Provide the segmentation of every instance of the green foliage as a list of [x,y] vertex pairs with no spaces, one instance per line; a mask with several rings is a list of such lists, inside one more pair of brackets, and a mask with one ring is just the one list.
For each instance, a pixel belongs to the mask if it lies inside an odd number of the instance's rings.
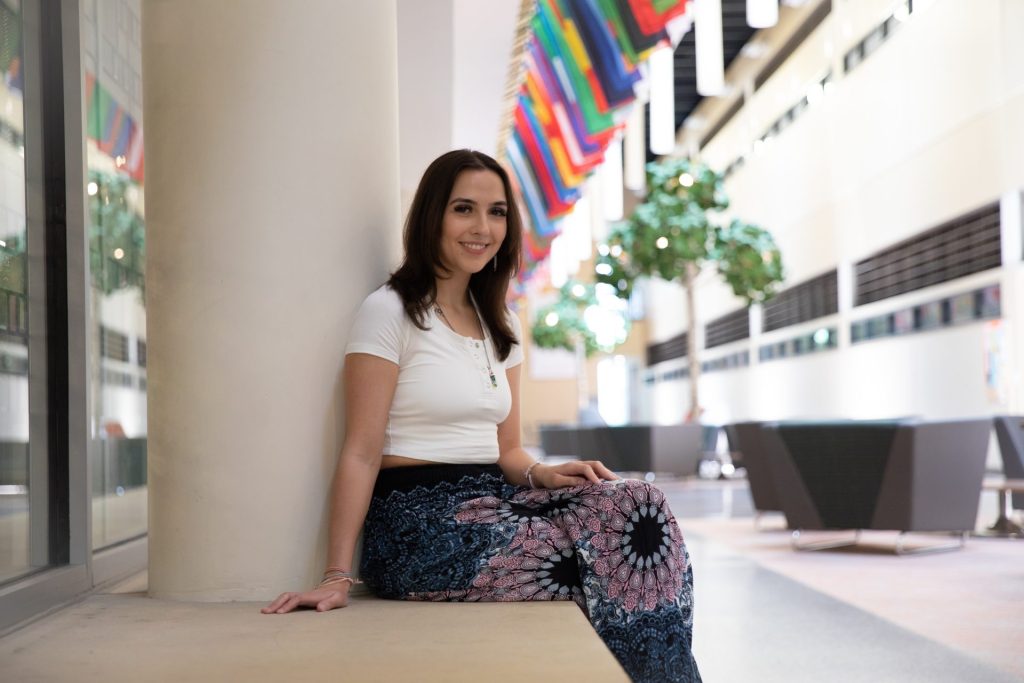
[[94,285],[104,293],[109,295],[116,290],[136,286],[144,296],[145,250],[145,225],[142,217],[136,210],[134,202],[129,195],[138,191],[138,187],[127,177],[92,170],[89,174],[89,180],[97,185],[96,193],[88,197],[90,220],[90,263]]
[[6,246],[0,247],[0,290],[24,295],[26,291],[25,271],[26,267],[26,242],[24,229],[16,233],[2,237]]
[[559,297],[554,303],[540,309],[531,328],[531,335],[534,342],[539,348],[575,351],[577,341],[582,342],[587,358],[600,350],[595,333],[585,323],[583,313],[589,306],[596,305],[597,300],[593,285],[569,281],[559,289]]
[[668,159],[647,165],[648,196],[625,222],[612,229],[607,242],[608,251],[599,255],[597,262],[597,278],[599,282],[611,284],[621,297],[629,297],[637,278],[648,277],[683,282],[689,265],[695,273],[710,264],[714,266],[736,294],[749,304],[769,298],[783,278],[781,255],[770,234],[761,228],[735,220],[727,226],[718,225],[714,219],[716,213],[730,206],[723,190],[723,178],[703,164],[697,164],[685,159]]
[[746,300],[748,304],[763,301],[772,296],[784,277],[781,254],[770,233],[758,227],[735,220],[725,227],[718,230],[715,263],[718,271],[736,295]]

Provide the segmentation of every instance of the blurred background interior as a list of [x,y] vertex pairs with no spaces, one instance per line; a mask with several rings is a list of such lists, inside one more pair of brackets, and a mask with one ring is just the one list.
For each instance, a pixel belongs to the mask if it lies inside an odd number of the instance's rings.
[[[17,639],[76,615],[59,607],[104,593],[201,602],[259,601],[320,572],[326,527],[322,503],[343,429],[339,376],[347,324],[362,298],[384,280],[399,253],[401,217],[428,162],[450,148],[473,147],[499,158],[511,172],[526,225],[523,267],[508,296],[526,331],[521,405],[525,444],[541,459],[598,458],[622,473],[654,481],[667,492],[692,549],[697,573],[697,655],[707,680],[1022,680],[1024,672],[1024,222],[1024,0],[449,0],[345,1],[0,0],[0,634],[0,663],[62,680]],[[267,562],[268,537],[294,538],[291,553]]]

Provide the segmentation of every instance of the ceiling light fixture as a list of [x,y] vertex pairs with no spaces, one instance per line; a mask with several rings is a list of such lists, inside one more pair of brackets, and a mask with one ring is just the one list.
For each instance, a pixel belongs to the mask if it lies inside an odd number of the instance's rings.
[[696,69],[697,91],[703,96],[719,96],[724,88],[724,69],[721,0],[694,0]]
[[675,133],[674,52],[671,47],[663,47],[653,52],[649,58],[650,98],[650,150],[657,155],[670,154],[675,150]]
[[611,141],[606,150],[604,161],[601,167],[601,189],[603,197],[603,213],[606,221],[617,221],[622,219],[624,210],[623,189],[623,145],[621,137],[616,137]]
[[646,150],[644,110],[643,106],[639,102],[634,104],[627,120],[623,144],[624,170],[624,184],[627,189],[636,192],[642,191],[645,186],[645,176]]
[[779,16],[778,0],[746,0],[746,12],[747,24],[751,27],[757,29],[769,28],[777,24]]

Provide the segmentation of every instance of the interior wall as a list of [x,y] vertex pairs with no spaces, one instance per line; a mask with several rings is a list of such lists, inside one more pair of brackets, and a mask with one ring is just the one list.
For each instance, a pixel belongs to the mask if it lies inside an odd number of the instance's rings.
[[507,0],[398,0],[400,180],[404,210],[409,206],[422,173],[433,159],[452,149],[470,148],[495,156],[499,127],[504,105],[504,92],[520,3]]
[[454,111],[454,9],[452,0],[397,0],[399,111],[399,172],[403,211],[409,206],[420,178],[430,161],[452,148],[452,138]]
[[[781,246],[789,286],[838,266],[842,269],[876,251],[1024,187],[1024,50],[1015,32],[1024,22],[1024,3],[1012,0],[972,3],[944,0],[917,3],[909,20],[847,76],[836,69],[846,51],[892,12],[896,2],[836,0],[830,16],[703,151],[704,159],[719,169],[728,165],[804,93],[831,66],[836,77],[830,92],[746,161],[725,183],[733,214],[769,229]],[[842,301],[839,315],[763,335],[756,343],[747,341],[702,352],[705,361],[743,349],[751,350],[751,367],[703,374],[701,387],[706,419],[714,421],[800,417],[885,417],[912,415],[935,418],[1022,411],[1021,263],[1017,260],[995,270],[862,307]],[[801,335],[827,324],[847,331],[851,322],[994,283],[1002,284],[1006,392],[998,396],[986,386],[984,358],[995,342],[991,326],[982,322],[852,345],[844,332],[837,350],[762,363],[757,361],[757,345]],[[652,339],[658,342],[686,329],[679,294],[668,284],[652,288]],[[687,394],[685,381],[658,381],[651,388],[656,420],[682,413]],[[698,314],[703,322],[737,309],[740,300],[721,294],[721,284],[705,279],[699,289]]]
[[[531,374],[531,367],[537,347],[530,340],[530,329],[533,313],[525,306],[521,306],[519,313],[520,321],[525,337],[524,361],[521,372],[521,421],[524,445],[539,446],[539,426],[546,424],[576,423],[579,400],[577,376],[560,379],[538,379]],[[615,349],[614,355],[623,355],[636,360],[641,367],[644,363],[646,343],[648,336],[646,322],[637,320],[632,326],[627,340]],[[598,354],[587,360],[587,384],[591,398],[596,401],[598,389],[597,363],[607,354]],[[630,398],[636,403],[643,402],[646,397],[638,395]],[[566,352],[566,363],[575,363],[574,358]]]
[[505,89],[520,3],[516,0],[454,0],[454,26],[453,39],[454,61],[452,147],[476,149],[496,157],[499,127],[503,114]]

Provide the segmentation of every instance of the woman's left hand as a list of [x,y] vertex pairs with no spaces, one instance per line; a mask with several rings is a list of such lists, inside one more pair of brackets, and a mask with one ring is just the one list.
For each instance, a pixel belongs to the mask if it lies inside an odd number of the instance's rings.
[[597,484],[604,480],[616,480],[620,478],[599,461],[591,460],[589,461],[572,461],[556,465],[549,465],[539,464],[532,470],[532,479],[537,488],[553,489],[558,488],[584,485],[590,483]]

